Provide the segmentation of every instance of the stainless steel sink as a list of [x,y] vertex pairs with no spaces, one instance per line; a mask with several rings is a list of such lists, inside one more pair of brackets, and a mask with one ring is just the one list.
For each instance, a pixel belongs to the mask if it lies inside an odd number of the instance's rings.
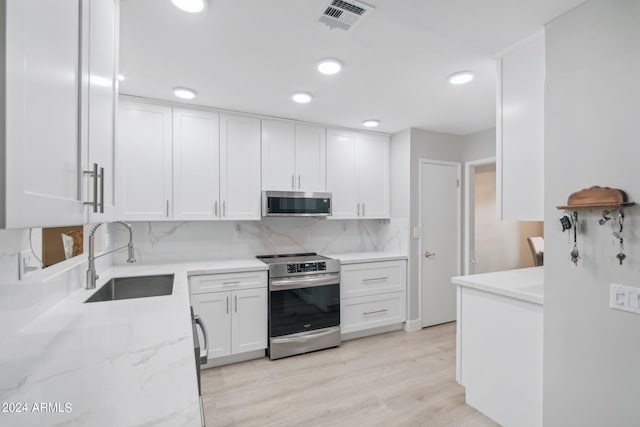
[[169,275],[161,275],[133,277],[113,278],[95,292],[90,298],[85,301],[86,303],[148,297],[168,295],[172,294],[174,274]]

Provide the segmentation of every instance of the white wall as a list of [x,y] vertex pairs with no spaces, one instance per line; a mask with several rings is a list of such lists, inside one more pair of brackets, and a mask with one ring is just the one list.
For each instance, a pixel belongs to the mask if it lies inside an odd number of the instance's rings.
[[496,129],[492,128],[462,136],[462,161],[468,161],[482,159],[496,156]]
[[591,0],[547,24],[546,38],[545,151],[545,272],[544,389],[544,425],[548,427],[581,426],[639,426],[638,403],[640,396],[640,315],[608,309],[609,282],[640,286],[640,219],[638,206],[626,210],[625,233],[625,248],[628,258],[621,267],[615,259],[616,247],[612,244],[611,227],[597,225],[599,212],[581,212],[582,224],[578,242],[581,258],[577,268],[569,260],[570,247],[566,234],[559,231],[556,220],[562,214],[555,207],[565,203],[570,193],[595,184],[624,189],[632,201],[640,201],[640,140],[638,135],[640,88],[640,0]]

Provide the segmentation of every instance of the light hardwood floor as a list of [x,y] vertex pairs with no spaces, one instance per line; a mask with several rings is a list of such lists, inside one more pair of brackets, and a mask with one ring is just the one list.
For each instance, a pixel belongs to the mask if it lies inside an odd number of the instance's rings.
[[498,425],[464,403],[464,389],[455,381],[455,322],[410,333],[398,331],[345,342],[341,347],[274,361],[262,359],[204,370],[202,374],[202,390],[207,426],[475,426],[493,426]]

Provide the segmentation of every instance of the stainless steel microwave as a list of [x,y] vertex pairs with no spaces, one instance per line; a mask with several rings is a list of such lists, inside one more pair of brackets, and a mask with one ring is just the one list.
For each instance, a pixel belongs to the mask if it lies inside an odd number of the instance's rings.
[[318,193],[304,192],[282,191],[262,191],[262,217],[277,216],[289,216],[325,217],[331,215],[332,204],[331,193]]

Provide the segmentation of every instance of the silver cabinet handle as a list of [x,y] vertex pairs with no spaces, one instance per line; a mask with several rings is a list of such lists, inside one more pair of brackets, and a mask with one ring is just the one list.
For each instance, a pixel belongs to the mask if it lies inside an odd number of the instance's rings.
[[383,309],[381,310],[372,311],[368,312],[364,312],[363,315],[368,315],[382,313],[389,311],[388,309]]
[[169,218],[169,200],[166,200],[166,217]]
[[214,216],[217,217],[218,215],[218,202],[219,201],[215,200],[214,205]]
[[235,300],[235,311],[237,314],[238,310],[238,304],[237,295],[234,296]]
[[362,203],[362,216],[365,216],[365,203]]
[[100,204],[99,202],[100,209],[100,213],[104,213],[104,168],[100,166],[99,180],[100,178]]
[[226,296],[226,314],[229,314],[229,296]]
[[222,216],[225,217],[226,217],[226,201],[222,201]]
[[239,284],[242,282],[238,281],[232,281],[230,282],[222,282],[223,286],[227,286]]
[[204,340],[204,349],[200,349],[200,364],[206,364],[208,359],[208,336],[206,328],[200,317],[197,315],[195,315],[194,318],[196,325],[200,326],[203,334]]
[[302,188],[301,187],[301,176],[302,175],[298,174],[298,189]]
[[357,206],[357,216],[360,216],[360,203],[358,203]]
[[295,174],[292,174],[292,189],[295,189]]
[[84,174],[89,175],[93,177],[93,200],[90,202],[84,202],[84,205],[88,205],[92,206],[92,211],[97,214],[98,210],[98,164],[93,162],[93,169],[88,171],[83,171]]
[[369,278],[363,279],[363,282],[374,281],[387,280],[390,278],[386,277],[378,277],[374,278]]

